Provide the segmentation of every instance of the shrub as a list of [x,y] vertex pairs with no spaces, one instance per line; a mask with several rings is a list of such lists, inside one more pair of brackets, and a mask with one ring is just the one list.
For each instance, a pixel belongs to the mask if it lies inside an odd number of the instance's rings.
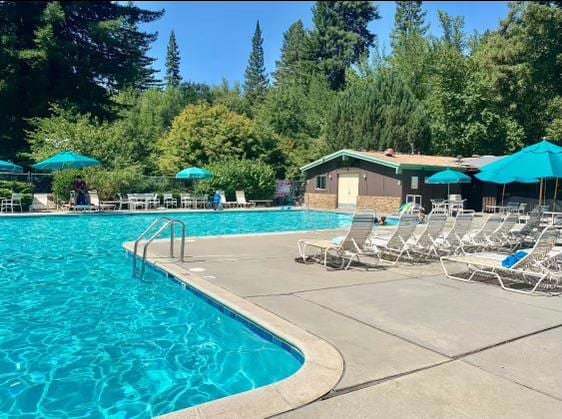
[[211,164],[205,167],[215,175],[211,180],[198,182],[196,186],[196,192],[211,195],[217,190],[224,190],[228,200],[234,200],[236,190],[244,190],[247,199],[270,199],[273,195],[275,191],[275,184],[276,178],[274,169],[269,165],[257,160],[244,160],[231,159]]

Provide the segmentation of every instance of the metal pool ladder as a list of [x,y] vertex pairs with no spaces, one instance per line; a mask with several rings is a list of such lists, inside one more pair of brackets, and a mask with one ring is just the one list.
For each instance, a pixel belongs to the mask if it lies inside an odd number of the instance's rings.
[[[146,262],[147,249],[153,241],[159,237],[169,228],[170,230],[170,238],[169,257],[174,258],[174,246],[175,226],[178,225],[181,227],[181,236],[180,261],[184,263],[184,254],[185,244],[186,228],[185,223],[179,220],[168,217],[160,217],[151,224],[137,239],[134,243],[133,262],[133,275],[136,277],[141,277],[144,275]],[[146,241],[142,254],[140,270],[137,268],[138,250],[138,246],[141,241],[146,239],[150,233],[155,232]]]

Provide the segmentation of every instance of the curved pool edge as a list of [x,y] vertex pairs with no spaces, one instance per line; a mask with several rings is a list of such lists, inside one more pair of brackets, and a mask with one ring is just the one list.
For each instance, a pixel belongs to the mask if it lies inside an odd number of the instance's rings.
[[[333,345],[288,321],[245,299],[184,269],[173,261],[163,261],[156,258],[147,257],[148,263],[192,287],[242,316],[298,349],[304,357],[304,363],[298,371],[283,380],[252,390],[233,395],[188,408],[168,413],[158,417],[167,419],[224,417],[268,417],[298,408],[320,398],[334,388],[343,374],[344,362],[340,353]],[[131,243],[123,245],[128,252],[132,251]]]

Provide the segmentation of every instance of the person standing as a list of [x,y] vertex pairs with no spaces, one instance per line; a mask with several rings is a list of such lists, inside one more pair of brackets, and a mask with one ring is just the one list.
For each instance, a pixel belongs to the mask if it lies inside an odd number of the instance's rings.
[[75,179],[73,187],[75,194],[75,205],[86,205],[87,203],[86,195],[88,191],[88,187],[85,181],[80,174]]

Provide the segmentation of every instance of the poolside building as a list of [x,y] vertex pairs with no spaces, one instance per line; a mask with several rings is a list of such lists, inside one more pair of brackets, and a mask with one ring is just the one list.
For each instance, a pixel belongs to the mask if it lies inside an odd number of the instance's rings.
[[[431,185],[424,182],[428,177],[448,167],[470,173],[474,173],[474,168],[469,164],[467,159],[458,159],[453,157],[413,154],[394,153],[391,149],[383,152],[359,151],[344,149],[323,157],[302,167],[306,179],[305,194],[305,203],[309,208],[320,209],[336,209],[371,208],[380,213],[394,213],[407,199],[417,201],[429,211],[432,207],[431,199],[445,199],[447,195],[447,185]],[[467,199],[467,208],[481,209],[483,198],[483,183],[474,180],[471,184],[450,185],[450,194],[460,194]]]

